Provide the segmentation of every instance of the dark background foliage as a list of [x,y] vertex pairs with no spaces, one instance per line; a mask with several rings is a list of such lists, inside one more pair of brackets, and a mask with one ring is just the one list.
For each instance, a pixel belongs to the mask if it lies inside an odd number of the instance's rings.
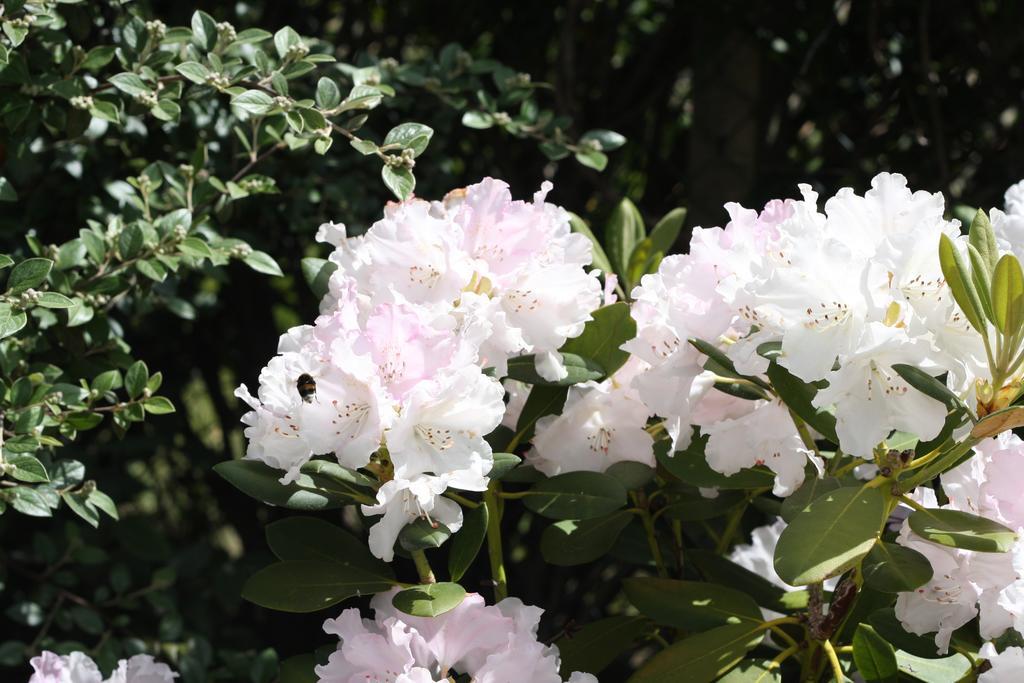
[[[184,26],[196,7],[241,28],[293,26],[299,33],[333,42],[342,61],[418,55],[457,41],[477,57],[490,56],[551,85],[548,104],[574,117],[577,133],[594,127],[618,130],[630,140],[601,174],[569,161],[549,162],[533,142],[511,139],[497,130],[471,131],[461,126],[459,113],[425,96],[369,123],[378,137],[399,120],[419,120],[437,131],[416,169],[419,195],[432,197],[490,174],[508,180],[518,196],[528,196],[546,177],[556,182],[553,200],[599,224],[621,196],[630,196],[650,220],[679,205],[690,207],[690,225],[714,225],[726,219],[721,204],[735,200],[754,207],[773,197],[794,195],[797,181],[832,191],[843,184],[862,188],[878,170],[901,171],[914,188],[945,192],[953,203],[1000,207],[1005,187],[1024,176],[1024,31],[1024,6],[1009,2],[899,2],[895,0],[750,2],[586,1],[451,2],[310,0],[266,2],[138,2],[140,14]],[[55,531],[67,523],[113,558],[143,588],[158,569],[173,566],[177,579],[163,597],[177,609],[138,609],[125,629],[148,641],[182,642],[199,635],[218,651],[276,648],[283,658],[328,641],[318,633],[324,614],[291,615],[259,609],[236,597],[244,578],[269,561],[262,526],[283,513],[259,504],[220,480],[210,468],[244,450],[238,420],[244,408],[230,394],[240,381],[253,385],[284,327],[313,319],[317,304],[298,274],[302,256],[324,255],[312,238],[318,224],[330,218],[360,231],[376,219],[389,195],[379,179],[379,166],[340,145],[323,158],[307,152],[270,158],[260,171],[277,179],[282,192],[237,203],[222,227],[276,258],[287,276],[272,279],[235,264],[189,281],[198,316],[187,322],[159,310],[128,331],[129,342],[165,379],[163,392],[180,408],[176,414],[152,419],[120,441],[105,429],[68,447],[122,507],[122,522],[91,531],[62,508],[56,522],[5,515],[0,521],[6,551],[23,546],[60,557],[66,540]],[[204,132],[183,126],[174,133],[136,140],[132,157],[101,147],[86,153],[80,179],[61,171],[60,148],[19,168],[21,203],[1,220],[6,251],[19,248],[23,231],[33,228],[44,242],[58,243],[76,236],[105,182],[140,170],[141,158],[185,162]],[[508,519],[510,593],[548,610],[543,637],[602,615],[617,592],[618,566],[613,559],[568,570],[545,566],[537,550],[540,528],[514,513]],[[78,567],[80,586],[110,580],[110,564]],[[487,593],[484,556],[464,582]],[[36,629],[6,621],[0,630],[29,643]],[[63,633],[93,647],[96,637],[72,622]]]

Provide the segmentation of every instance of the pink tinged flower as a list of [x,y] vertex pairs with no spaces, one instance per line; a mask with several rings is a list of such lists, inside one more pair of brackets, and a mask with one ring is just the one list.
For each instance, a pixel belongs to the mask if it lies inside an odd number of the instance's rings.
[[141,654],[133,656],[126,660],[120,660],[117,667],[112,674],[104,683],[173,683],[178,676],[168,665],[156,661],[152,656]]
[[602,305],[605,306],[611,305],[617,301],[618,297],[615,290],[618,285],[618,276],[613,273],[606,273],[604,276],[603,301]]
[[501,421],[501,425],[514,430],[518,422],[523,409],[531,391],[531,386],[517,380],[505,379],[502,383],[508,397],[505,408],[505,411]]
[[85,653],[77,652],[62,656],[49,651],[45,651],[29,661],[34,671],[28,683],[101,683],[102,675],[95,663]]
[[433,381],[420,384],[410,391],[386,436],[386,440],[397,477],[409,478],[423,473],[446,474],[449,485],[469,490],[484,490],[487,485],[486,475],[492,463],[491,449],[483,437],[497,427],[505,410],[503,388],[497,380],[483,374],[477,366],[468,366],[439,376]]
[[653,438],[645,429],[649,411],[635,390],[610,379],[601,383],[589,382],[571,387],[561,415],[543,417],[538,421],[532,449],[528,456],[530,463],[540,471],[550,476],[573,471],[588,471],[603,472],[616,462],[633,461],[654,467]]
[[448,476],[440,477],[421,475],[411,480],[393,479],[381,486],[377,493],[377,505],[362,505],[362,512],[367,515],[382,515],[381,519],[374,523],[369,532],[369,548],[375,556],[387,562],[393,561],[395,543],[401,530],[408,524],[420,518],[426,519],[433,524],[444,524],[453,534],[462,527],[462,509],[457,503],[441,495],[449,486]]
[[403,676],[410,677],[405,679],[418,682],[435,679],[422,677],[422,673],[431,662],[423,661],[426,648],[420,636],[395,619],[376,622],[360,619],[358,609],[349,609],[344,611],[338,619],[324,621],[324,632],[340,636],[341,642],[338,650],[331,654],[326,665],[317,665],[315,672],[320,683],[396,683]]
[[701,430],[709,436],[705,451],[707,462],[711,468],[725,475],[732,475],[744,468],[762,465],[775,472],[774,495],[787,496],[797,489],[804,480],[806,467],[809,461],[821,470],[820,460],[804,446],[786,407],[776,402],[760,401],[752,405],[752,410],[745,415],[735,418],[729,418],[703,426]]

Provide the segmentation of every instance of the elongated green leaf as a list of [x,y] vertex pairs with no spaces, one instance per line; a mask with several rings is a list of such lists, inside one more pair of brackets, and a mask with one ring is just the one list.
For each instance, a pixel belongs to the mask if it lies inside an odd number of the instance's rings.
[[817,582],[839,574],[853,566],[870,551],[875,542],[886,513],[885,497],[877,488],[845,487],[827,493],[817,498],[794,518],[781,535],[776,548],[774,566],[781,579],[792,585],[804,585]]
[[871,550],[862,564],[862,573],[865,585],[875,590],[887,593],[895,593],[911,591],[928,582],[932,577],[933,571],[930,561],[923,555],[915,550],[891,543],[879,541]]
[[305,516],[292,516],[270,523],[265,529],[268,545],[276,557],[283,561],[309,561],[334,562],[349,565],[366,570],[383,577],[394,577],[389,565],[374,557],[369,551],[365,542],[337,526],[318,518]]
[[694,487],[729,489],[743,489],[771,487],[774,481],[774,474],[766,468],[746,468],[731,476],[721,474],[711,469],[705,458],[705,448],[708,437],[702,436],[694,439],[685,451],[679,451],[672,454],[667,453],[667,445],[657,444],[655,450],[658,463],[670,473],[682,481]]
[[554,523],[545,530],[541,537],[540,549],[544,558],[548,563],[559,566],[572,566],[594,561],[609,552],[623,530],[633,518],[633,514],[623,509],[609,515],[587,520],[565,520]]
[[281,484],[279,480],[284,473],[260,462],[245,460],[236,460],[219,463],[213,467],[216,472],[244,493],[265,503],[302,511],[317,511],[337,508],[358,501],[328,479],[313,475],[301,474],[295,481],[288,484]]
[[621,654],[630,649],[641,636],[651,630],[650,622],[642,617],[634,616],[615,616],[588,623],[570,636],[563,637],[556,641],[561,657],[561,673],[563,678],[568,678],[572,672],[579,671],[597,675]]
[[493,480],[499,480],[516,468],[522,462],[522,458],[510,453],[499,453],[492,453],[493,462],[491,470],[487,473],[489,478]]
[[981,314],[982,307],[966,264],[962,256],[950,237],[944,234],[940,236],[939,253],[939,259],[944,278],[949,286],[954,299],[961,309],[968,321],[978,331],[984,335],[985,329]]
[[910,515],[908,522],[911,529],[920,536],[934,543],[945,546],[981,552],[1007,552],[1011,549],[1016,538],[1014,531],[992,520],[960,511],[939,509],[916,510]]
[[546,517],[557,519],[589,519],[609,514],[622,507],[626,501],[626,490],[619,481],[605,474],[586,471],[578,471],[558,475],[539,482],[529,490],[523,500],[527,508]]
[[49,477],[45,468],[41,462],[33,456],[27,454],[9,455],[6,464],[10,467],[9,474],[13,478],[23,482],[32,483],[49,482]]
[[571,353],[562,353],[563,363],[567,371],[567,376],[560,380],[550,381],[543,378],[536,372],[536,363],[534,355],[519,356],[508,361],[507,377],[533,385],[560,386],[568,386],[588,381],[594,381],[602,379],[605,375],[604,369],[594,361]]
[[642,218],[636,206],[628,199],[624,198],[613,211],[605,227],[604,239],[608,249],[609,258],[616,271],[623,280],[624,287],[629,287],[633,284],[627,280],[629,261],[635,247],[645,236],[645,230]]
[[591,242],[592,254],[592,265],[606,274],[614,274],[615,270],[610,261],[601,244],[584,220],[577,215],[570,212],[570,224],[572,232],[580,233],[588,238]]
[[586,323],[584,330],[579,337],[567,340],[561,350],[564,355],[572,354],[594,362],[602,369],[605,376],[613,375],[629,358],[629,354],[620,349],[621,345],[636,336],[636,324],[630,314],[629,306],[624,302],[618,302],[598,309],[592,313],[593,319]]
[[706,520],[724,515],[747,501],[747,497],[744,492],[737,490],[720,490],[714,498],[705,498],[693,487],[683,487],[680,495],[671,497],[663,509],[662,514],[673,520],[692,521]]
[[858,672],[864,680],[869,682],[880,681],[886,683],[896,681],[898,673],[895,649],[869,625],[859,624],[853,636],[853,657]]
[[972,670],[971,662],[963,654],[957,654],[948,657],[935,659],[918,657],[902,651],[896,651],[896,658],[900,672],[915,680],[925,683],[948,683],[952,681],[962,681]]
[[1016,333],[1024,322],[1024,273],[1019,262],[1016,257],[1010,254],[1006,254],[997,262],[992,279],[992,307],[996,326],[1005,335],[1011,335]]
[[780,509],[780,514],[788,523],[809,504],[814,500],[828,492],[841,488],[844,484],[840,479],[833,477],[821,477],[814,476],[806,478],[802,485],[782,502]]
[[835,429],[836,421],[835,416],[825,410],[816,408],[811,402],[818,391],[815,387],[802,381],[787,370],[775,362],[771,362],[766,373],[773,387],[785,404],[805,422],[832,442],[838,444],[838,439]]
[[983,313],[987,319],[995,323],[995,318],[993,309],[991,280],[993,271],[988,266],[983,257],[971,243],[967,245],[968,260],[971,267],[971,274],[972,282],[979,297]]
[[942,382],[919,368],[905,364],[893,364],[892,369],[911,386],[926,395],[943,403],[950,409],[966,409],[964,402]]
[[301,613],[317,611],[331,606],[351,597],[373,594],[390,589],[395,582],[391,578],[350,565],[340,563],[308,560],[290,560],[276,563],[264,568],[248,579],[242,590],[242,597],[263,607],[280,611]]
[[476,508],[467,510],[464,514],[463,526],[453,537],[449,547],[448,566],[449,575],[452,581],[459,581],[475,560],[486,536],[488,517],[488,510],[486,506],[480,505]]
[[749,658],[743,660],[720,679],[718,683],[782,683],[782,675],[778,664],[766,659],[755,659]]
[[45,281],[53,266],[53,261],[45,258],[29,258],[15,265],[8,278],[7,287],[9,293],[19,293],[27,289],[39,286]]
[[745,622],[760,623],[762,619],[760,609],[751,597],[742,592],[712,583],[646,577],[624,579],[623,584],[624,592],[631,603],[643,614],[657,623],[690,631],[700,631],[728,624],[735,624]]
[[969,244],[978,252],[990,276],[993,272],[999,259],[999,251],[994,231],[987,215],[983,210],[979,209],[972,220],[969,230]]
[[308,257],[301,260],[301,268],[304,279],[312,292],[318,299],[322,297],[328,292],[330,277],[336,271],[338,267],[336,263],[324,259]]
[[629,679],[629,683],[709,683],[717,680],[743,659],[749,651],[758,645],[763,637],[763,629],[758,625],[745,622],[740,624],[730,624],[697,634],[675,643],[657,654]]
[[395,594],[391,602],[395,608],[407,614],[420,617],[434,617],[447,612],[457,607],[461,604],[466,595],[465,589],[457,583],[443,582],[410,587]]

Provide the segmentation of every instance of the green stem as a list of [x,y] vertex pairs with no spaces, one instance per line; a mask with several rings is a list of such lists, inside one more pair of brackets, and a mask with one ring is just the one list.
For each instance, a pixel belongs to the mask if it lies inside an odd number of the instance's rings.
[[744,514],[749,503],[749,498],[746,502],[736,508],[730,517],[726,527],[723,531],[716,548],[716,554],[722,555],[729,549],[729,545],[738,528]]
[[411,551],[411,555],[417,569],[421,584],[429,584],[436,583],[436,579],[431,568],[423,549]]
[[650,550],[656,566],[659,577],[664,578],[668,578],[668,572],[661,551],[658,541],[653,519],[647,507],[648,502],[643,493],[639,493],[632,494],[636,505],[641,510],[640,515],[646,534]]
[[487,537],[488,554],[490,562],[496,603],[502,600],[508,596],[507,579],[504,564],[501,534],[501,506],[498,496],[500,492],[500,483],[493,481],[484,495],[484,503],[488,512]]

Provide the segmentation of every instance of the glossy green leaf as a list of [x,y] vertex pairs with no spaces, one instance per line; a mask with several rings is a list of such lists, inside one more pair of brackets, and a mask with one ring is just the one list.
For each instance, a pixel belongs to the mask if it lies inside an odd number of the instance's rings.
[[942,382],[926,372],[911,365],[897,363],[891,366],[893,370],[911,386],[926,395],[943,403],[950,409],[966,409],[964,402]]
[[606,274],[614,274],[615,271],[603,247],[600,242],[583,219],[574,213],[569,213],[570,223],[572,232],[580,233],[587,237],[591,242],[592,254],[592,265]]
[[955,510],[939,509],[925,509],[913,511],[908,519],[910,529],[923,538],[939,545],[981,552],[1008,552],[1012,547],[1016,538],[1014,531],[990,519]]
[[657,623],[690,631],[701,631],[727,624],[734,624],[746,622],[758,623],[762,621],[761,611],[755,601],[743,592],[713,583],[645,577],[641,578],[628,578],[623,581],[623,588],[627,598],[641,613]]
[[636,336],[636,324],[630,314],[629,306],[624,302],[618,302],[595,310],[592,314],[592,320],[587,322],[580,336],[567,340],[561,350],[563,355],[572,354],[594,362],[602,369],[605,376],[613,375],[629,359],[629,354],[619,347]]
[[1005,335],[1016,334],[1024,322],[1024,273],[1017,258],[1011,254],[1006,254],[1000,258],[995,268],[992,280],[992,307],[996,326]]
[[317,511],[337,508],[357,501],[349,492],[334,484],[329,479],[314,475],[302,474],[294,481],[288,484],[281,484],[279,480],[284,473],[259,462],[247,460],[234,460],[220,463],[214,466],[214,471],[244,493],[265,503],[302,511]]
[[269,565],[249,578],[242,590],[242,597],[263,607],[280,611],[301,613],[317,611],[331,606],[351,597],[372,594],[388,590],[394,585],[393,579],[356,566],[334,562],[307,560],[288,560]]
[[310,561],[333,562],[350,565],[384,577],[394,577],[389,565],[376,558],[371,554],[365,541],[337,526],[319,518],[304,516],[289,516],[271,523],[265,529],[267,543],[276,557],[283,561]]
[[418,157],[426,149],[433,134],[433,129],[423,124],[411,122],[407,122],[392,128],[385,137],[382,145],[398,145],[402,148],[407,148],[413,150],[413,156]]
[[317,105],[323,109],[332,109],[340,104],[342,98],[337,83],[331,78],[323,77],[318,80],[315,97]]
[[643,635],[651,630],[650,622],[646,618],[635,616],[613,616],[585,624],[570,636],[565,636],[556,641],[561,658],[561,675],[567,679],[575,670],[596,675],[600,673],[620,655],[633,647],[634,643]]
[[614,209],[605,227],[604,238],[607,249],[607,253],[615,270],[623,280],[623,286],[627,289],[633,284],[626,279],[630,258],[637,243],[644,239],[646,234],[642,218],[636,206],[628,199],[623,199]]
[[30,258],[16,264],[8,276],[7,287],[8,292],[14,294],[22,292],[27,289],[37,287],[45,281],[53,266],[53,261],[46,258]]
[[626,502],[626,490],[616,479],[601,473],[585,471],[579,471],[562,474],[540,481],[529,490],[523,500],[524,505],[529,509],[543,516],[555,519],[590,519],[607,515],[624,506]]
[[403,527],[399,534],[398,543],[406,551],[410,551],[429,549],[441,547],[451,536],[451,532],[447,526],[441,523],[429,521],[421,517]]
[[678,451],[673,454],[667,453],[667,445],[656,444],[655,450],[658,463],[667,471],[685,483],[695,487],[729,489],[747,489],[772,487],[774,482],[774,473],[765,468],[745,468],[733,475],[727,476],[711,469],[706,460],[704,452],[707,440],[706,435],[693,439],[690,446],[685,451]]
[[717,680],[742,660],[750,650],[757,646],[763,638],[763,630],[759,625],[745,622],[740,624],[730,624],[697,634],[676,642],[659,652],[629,679],[629,683],[710,683]]
[[329,287],[330,276],[338,269],[337,263],[324,259],[310,257],[302,259],[301,264],[301,268],[303,276],[312,293],[319,299],[326,295]]
[[404,200],[410,197],[415,187],[415,179],[411,170],[407,168],[384,165],[381,172],[383,181],[388,188],[399,200]]
[[812,401],[817,392],[815,387],[802,381],[780,365],[774,361],[769,364],[767,374],[772,386],[786,405],[800,418],[830,441],[838,444],[838,438],[836,434],[836,417],[826,410],[815,407]]
[[877,488],[845,487],[824,494],[815,499],[802,511],[796,515],[780,536],[775,552],[774,567],[782,580],[796,586],[814,583],[839,574],[856,564],[872,549],[887,511],[884,494]]
[[571,353],[562,353],[563,363],[567,371],[567,376],[561,379],[552,381],[546,380],[537,373],[536,368],[535,358],[532,354],[513,358],[508,361],[507,377],[533,385],[545,386],[568,386],[588,381],[600,380],[605,377],[605,370],[596,361]]
[[280,267],[277,263],[270,255],[262,251],[254,250],[246,255],[243,260],[249,267],[258,272],[265,274],[280,277],[284,275]]
[[507,474],[518,466],[522,462],[522,458],[510,453],[492,453],[493,461],[492,469],[488,473],[488,477],[493,480],[500,480]]
[[13,478],[23,482],[30,483],[49,482],[49,476],[43,464],[36,458],[27,454],[18,454],[6,456],[7,473]]
[[911,591],[928,582],[932,577],[933,571],[930,561],[923,555],[915,550],[891,543],[878,541],[864,559],[862,566],[862,574],[865,585],[875,590],[887,593],[895,593]]
[[970,324],[978,331],[984,334],[985,329],[981,314],[982,307],[968,268],[963,257],[952,240],[943,233],[940,237],[939,254],[940,264],[944,278],[949,286],[954,299],[961,309]]
[[780,514],[788,523],[809,504],[814,500],[824,494],[842,487],[844,482],[835,477],[822,477],[812,476],[806,478],[801,486],[789,496],[783,500],[780,509]]
[[971,661],[962,654],[957,654],[943,658],[923,658],[901,651],[896,651],[896,657],[899,671],[911,679],[928,683],[946,683],[965,680],[972,669]]
[[995,234],[988,216],[983,210],[979,209],[972,220],[969,230],[969,243],[978,253],[989,274],[993,273],[1000,256]]
[[424,617],[434,617],[447,612],[459,606],[467,594],[465,590],[460,584],[449,582],[436,583],[420,585],[407,588],[395,594],[392,600],[393,606],[400,611],[413,616]]
[[546,562],[559,566],[572,566],[591,562],[601,557],[609,552],[623,530],[633,518],[633,514],[623,509],[609,515],[585,520],[563,520],[554,523],[544,530],[541,537],[540,550]]
[[888,683],[896,681],[898,672],[896,653],[893,647],[869,625],[859,624],[853,636],[853,656],[857,671],[864,680],[868,682],[878,681]]
[[475,560],[486,536],[488,517],[488,509],[484,504],[474,508],[465,510],[462,528],[456,533],[449,544],[448,565],[449,576],[452,581],[459,581]]

